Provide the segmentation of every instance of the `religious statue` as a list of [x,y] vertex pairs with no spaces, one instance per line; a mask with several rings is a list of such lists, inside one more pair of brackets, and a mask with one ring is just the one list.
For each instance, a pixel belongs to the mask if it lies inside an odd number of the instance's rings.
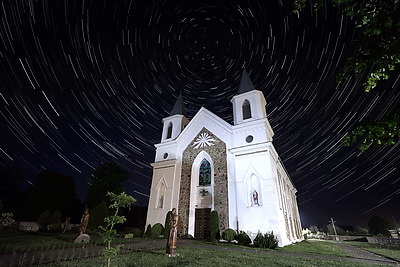
[[172,213],[170,216],[170,229],[168,237],[167,242],[166,252],[169,257],[174,257],[179,255],[177,253],[176,255],[177,241],[177,232],[178,216],[176,213],[176,209],[174,208],[172,209]]
[[258,192],[255,190],[254,189],[252,194],[253,200],[253,204],[259,206],[258,196]]
[[65,233],[68,229],[69,227],[70,217],[66,217],[66,219],[64,225],[63,233]]
[[88,224],[90,214],[89,216],[89,210],[90,209],[86,208],[82,216],[79,230],[79,235],[85,234],[86,230]]

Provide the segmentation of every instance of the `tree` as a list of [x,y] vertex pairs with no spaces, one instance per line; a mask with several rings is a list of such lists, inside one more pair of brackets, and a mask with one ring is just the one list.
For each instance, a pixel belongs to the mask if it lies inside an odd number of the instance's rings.
[[109,209],[114,211],[113,215],[109,216],[104,219],[106,226],[99,226],[103,232],[101,235],[107,247],[104,250],[104,254],[107,259],[107,267],[111,266],[111,258],[117,255],[120,247],[112,247],[111,244],[117,233],[114,227],[117,224],[121,224],[125,222],[126,218],[118,215],[120,209],[129,207],[137,201],[133,197],[128,195],[124,192],[119,194],[115,194],[112,192],[107,192],[107,195],[110,199],[111,203]]
[[[400,66],[400,0],[328,0],[329,3],[335,6],[340,6],[345,14],[354,18],[356,26],[359,32],[349,52],[346,57],[343,69],[338,76],[338,81],[343,81],[347,76],[351,75],[357,78],[367,78],[363,85],[366,93],[377,86],[379,81],[388,79],[394,69]],[[365,151],[369,146],[391,146],[400,141],[399,128],[400,112],[398,109],[394,115],[377,122],[366,125],[361,125],[346,136],[344,140],[344,145],[350,145],[350,143],[359,143],[361,151]],[[316,10],[325,4],[325,0],[295,0],[294,5],[294,12],[298,12],[310,2]]]
[[117,194],[123,191],[121,183],[127,181],[130,175],[128,171],[124,170],[114,163],[104,163],[97,168],[93,173],[90,179],[90,186],[88,190],[85,202],[89,209],[94,207],[106,199],[107,192],[112,192]]
[[56,172],[47,170],[39,174],[32,186],[28,189],[25,201],[24,200],[22,214],[23,218],[27,220],[37,220],[39,216],[43,211],[48,210],[54,212],[58,209],[62,214],[70,216],[72,213],[79,212],[79,207],[76,207],[77,203],[80,203],[76,195],[74,182],[72,178]]
[[310,232],[314,234],[317,234],[318,230],[318,227],[314,225],[311,225],[309,228]]
[[13,170],[9,168],[5,167],[0,167],[0,179],[1,183],[0,192],[0,198],[2,201],[4,211],[11,211],[15,212],[19,203],[21,199],[22,193],[19,187],[23,179],[21,175]]
[[392,228],[392,226],[390,222],[384,218],[377,215],[374,215],[369,219],[368,224],[369,234],[372,235],[377,235],[390,236],[388,229]]

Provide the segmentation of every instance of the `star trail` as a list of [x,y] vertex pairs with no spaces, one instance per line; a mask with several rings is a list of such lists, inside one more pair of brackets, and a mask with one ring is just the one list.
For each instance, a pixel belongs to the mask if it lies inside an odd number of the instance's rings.
[[372,148],[361,154],[356,146],[343,147],[341,139],[359,124],[377,121],[393,113],[399,106],[399,70],[370,93],[363,92],[362,81],[349,76],[339,83],[335,81],[352,41],[358,33],[351,18],[342,15],[340,9],[327,6],[317,12],[307,9],[299,14],[293,13],[291,3],[279,0],[232,1],[112,0],[78,0],[26,1],[0,0],[0,165],[20,171],[28,186],[42,170],[53,170],[73,177],[77,186],[77,193],[82,197],[86,192],[90,175],[96,167],[105,162],[115,161],[133,174],[123,187],[143,205],[147,205],[155,150],[153,145],[161,140],[162,118],[167,117],[182,90],[189,120],[203,106],[230,123],[233,121],[231,99],[237,91],[242,70],[246,68],[256,89],[264,92],[267,100],[267,113],[275,134],[274,144],[297,189],[300,214],[305,225],[328,221],[331,216],[339,223],[365,223],[373,213],[400,220],[400,163],[399,142],[392,147]]

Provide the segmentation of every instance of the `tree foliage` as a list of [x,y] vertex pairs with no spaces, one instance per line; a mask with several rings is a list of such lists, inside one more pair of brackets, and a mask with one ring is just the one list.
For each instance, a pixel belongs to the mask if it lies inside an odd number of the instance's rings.
[[47,210],[54,211],[58,210],[66,216],[71,216],[71,215],[80,203],[75,192],[75,184],[72,178],[56,172],[47,170],[38,175],[32,186],[28,190],[23,206],[22,215],[23,219],[30,220],[36,220],[43,211]]
[[390,236],[388,229],[390,229],[393,227],[391,223],[389,221],[382,217],[377,215],[374,215],[369,219],[368,224],[369,234],[375,236],[377,235]]
[[351,142],[352,143],[359,143],[360,149],[363,152],[372,146],[379,146],[383,145],[388,146],[392,146],[397,143],[400,139],[400,116],[397,114],[392,118],[385,121],[377,122],[377,123],[360,126],[353,130],[351,134],[345,136],[344,141],[343,140],[345,146],[349,146]]
[[121,183],[127,181],[130,175],[128,171],[124,170],[114,163],[104,163],[97,168],[93,173],[90,179],[90,184],[85,201],[89,209],[94,207],[106,199],[107,192],[112,192],[118,194],[123,191]]
[[21,199],[22,192],[19,187],[23,178],[20,174],[13,170],[9,168],[5,167],[0,167],[0,181],[2,182],[0,188],[0,200],[1,198],[4,211],[12,211],[15,213],[18,205]]
[[[354,18],[355,24],[358,30],[358,34],[351,47],[350,51],[347,55],[342,70],[338,76],[340,82],[350,75],[359,78],[364,78],[367,76],[363,85],[366,92],[376,87],[380,81],[388,79],[394,69],[400,65],[400,0],[318,0],[295,0],[294,5],[294,11],[299,13],[309,2],[316,11],[327,2],[335,6],[340,6],[343,13]],[[397,114],[391,118],[386,118],[381,121],[371,124],[360,126],[347,135],[344,140],[345,145],[352,143],[356,143],[360,144],[360,150],[364,151],[371,146],[391,146],[399,141],[399,124],[400,114],[397,110]]]

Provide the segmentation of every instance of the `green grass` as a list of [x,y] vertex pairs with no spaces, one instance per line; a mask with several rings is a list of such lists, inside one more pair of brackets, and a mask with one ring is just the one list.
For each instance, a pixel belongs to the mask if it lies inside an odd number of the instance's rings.
[[347,242],[350,244],[358,247],[368,251],[394,259],[400,261],[400,249],[395,247],[390,247],[377,244],[373,244],[366,242],[358,242],[352,241],[354,242]]
[[[112,266],[319,266],[377,266],[372,264],[329,260],[310,258],[270,254],[253,251],[234,251],[222,249],[194,248],[178,247],[179,256],[175,258],[169,258],[165,255],[165,251],[140,252],[135,252],[125,255],[120,255],[112,261]],[[45,266],[103,266],[107,260],[102,257],[61,262],[47,265]]]
[[[22,232],[15,229],[7,229],[7,231],[0,232],[0,250],[10,252],[20,252],[35,251],[61,249],[71,247],[77,247],[99,245],[103,245],[102,239],[96,235],[91,235],[91,240],[89,244],[81,244],[73,243],[78,233],[74,232],[68,232],[64,234],[60,233],[29,232]],[[133,241],[138,240],[138,238],[128,239],[121,238],[117,238],[113,244],[121,244],[135,242]]]
[[351,256],[341,248],[332,242],[331,241],[319,240],[306,240],[301,242],[286,246],[282,248],[277,248],[278,251],[294,253],[307,254],[318,254],[338,256]]

